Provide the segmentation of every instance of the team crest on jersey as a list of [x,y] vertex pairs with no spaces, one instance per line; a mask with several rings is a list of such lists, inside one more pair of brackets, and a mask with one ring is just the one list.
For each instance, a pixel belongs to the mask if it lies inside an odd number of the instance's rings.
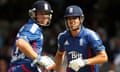
[[65,45],[69,45],[69,43],[67,39],[64,44]]
[[73,13],[73,8],[70,8],[69,11],[69,13]]
[[48,4],[44,4],[44,9],[47,10],[48,10]]
[[80,46],[83,46],[83,39],[81,37],[80,42]]

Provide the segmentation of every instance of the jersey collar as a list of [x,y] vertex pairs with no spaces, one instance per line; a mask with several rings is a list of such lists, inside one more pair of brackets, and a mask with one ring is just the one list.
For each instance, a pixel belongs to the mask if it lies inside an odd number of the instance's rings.
[[81,29],[78,35],[76,36],[79,37],[83,36],[85,27],[83,26],[81,26]]
[[33,24],[33,23],[37,24],[40,28],[42,28],[38,23],[31,18],[28,20],[28,24]]
[[36,23],[34,20],[30,18],[28,21],[29,24]]

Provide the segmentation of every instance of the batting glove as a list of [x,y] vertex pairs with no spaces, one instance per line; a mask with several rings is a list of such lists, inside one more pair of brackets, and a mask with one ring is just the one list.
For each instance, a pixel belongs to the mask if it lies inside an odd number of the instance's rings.
[[45,67],[46,70],[50,70],[54,68],[55,67],[55,63],[50,57],[46,56],[38,56],[38,58],[34,60],[33,61],[31,64],[31,66],[34,66],[34,64],[37,64],[41,66]]
[[82,67],[83,67],[88,64],[88,60],[84,60],[80,58],[70,61],[69,66],[69,67],[75,71],[77,71]]

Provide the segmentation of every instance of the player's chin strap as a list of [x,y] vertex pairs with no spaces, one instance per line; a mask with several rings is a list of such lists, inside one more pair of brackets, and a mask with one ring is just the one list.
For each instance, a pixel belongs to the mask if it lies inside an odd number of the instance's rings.
[[41,26],[46,27],[44,26],[49,26],[51,22],[52,16],[52,14],[49,15],[49,20],[46,25],[45,25],[41,23],[36,20],[36,18],[34,19],[38,25],[39,24]]

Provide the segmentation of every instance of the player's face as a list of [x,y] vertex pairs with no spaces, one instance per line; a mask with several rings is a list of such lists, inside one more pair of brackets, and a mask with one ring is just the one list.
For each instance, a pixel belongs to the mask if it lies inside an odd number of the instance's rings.
[[67,23],[70,30],[74,31],[79,29],[80,25],[80,18],[77,16],[70,16],[68,17],[67,18]]
[[36,14],[37,18],[36,18],[38,23],[40,23],[40,25],[45,26],[46,26],[47,22],[48,24],[49,18],[49,13],[47,12],[37,12]]

